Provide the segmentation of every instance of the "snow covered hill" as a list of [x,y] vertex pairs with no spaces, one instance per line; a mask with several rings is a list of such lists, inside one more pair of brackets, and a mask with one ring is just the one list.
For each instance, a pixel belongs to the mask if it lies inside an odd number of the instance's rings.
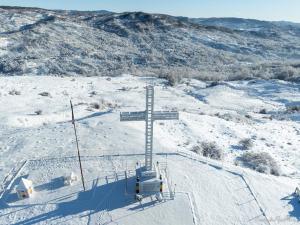
[[[214,84],[187,79],[175,87],[168,86],[166,80],[126,75],[115,77],[58,77],[44,76],[0,77],[0,176],[3,190],[0,194],[0,224],[146,224],[206,224],[210,225],[233,224],[280,224],[285,225],[298,224],[300,220],[300,209],[298,201],[292,194],[300,178],[300,164],[298,147],[300,143],[300,112],[289,107],[300,105],[300,86],[296,83],[273,80],[268,81],[260,80],[225,82]],[[143,161],[144,145],[144,122],[120,122],[119,113],[123,111],[142,111],[145,106],[145,84],[155,84],[155,110],[168,110],[177,109],[181,115],[179,121],[166,121],[154,122],[154,159],[168,165],[168,177],[176,187],[174,200],[168,199],[162,203],[146,200],[141,204],[134,201],[127,193],[124,170],[133,171],[136,161]],[[258,173],[235,163],[244,152],[268,152],[280,167],[281,171],[280,176]],[[70,187],[63,186],[60,177],[73,171],[79,174],[69,104],[69,98],[73,101],[87,189],[84,193],[80,182]],[[214,142],[225,152],[222,161],[210,160],[192,151],[203,142]],[[36,192],[32,199],[17,200],[15,186],[22,176],[34,181]],[[248,150],[240,147],[240,140],[250,138],[254,145]]]
[[[231,18],[219,18],[197,19],[139,12],[116,13],[105,11],[70,11],[12,7],[0,7],[0,225],[59,224],[188,225],[231,225],[235,224],[264,225],[291,225],[300,223],[300,205],[297,198],[293,193],[300,180],[300,122],[300,56],[300,25],[287,22],[272,22]],[[145,110],[145,87],[148,83],[155,86],[155,110],[178,110],[180,116],[178,121],[155,121],[154,126],[154,159],[160,170],[164,183],[161,202],[153,196],[138,202],[134,199],[135,189],[135,168],[144,161],[144,122],[120,122],[120,112]],[[65,186],[63,178],[73,172],[80,175],[77,158],[69,102],[70,98],[73,102],[86,187],[86,191],[82,191],[80,179],[72,186]],[[32,198],[17,199],[16,186],[23,177],[33,181],[35,191]]]
[[299,35],[299,25],[291,23],[283,23],[237,19],[190,19],[158,14],[149,14],[141,12],[115,13],[104,11],[87,12],[73,11],[54,11],[32,8],[0,7],[0,75],[75,75],[94,76],[117,75],[122,73],[141,74],[155,74],[162,77],[196,77],[207,80],[241,79],[251,77],[258,77],[286,79],[295,79],[299,77],[300,42]]

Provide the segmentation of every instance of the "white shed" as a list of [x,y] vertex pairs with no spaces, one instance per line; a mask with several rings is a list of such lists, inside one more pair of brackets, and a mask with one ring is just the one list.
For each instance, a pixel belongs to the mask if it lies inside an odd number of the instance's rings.
[[67,185],[73,185],[78,179],[77,175],[75,173],[71,172],[72,173],[68,176],[65,176],[64,179],[64,184]]
[[22,178],[20,182],[16,188],[16,191],[19,198],[21,199],[29,197],[33,194],[34,189],[33,186],[32,181],[24,178]]

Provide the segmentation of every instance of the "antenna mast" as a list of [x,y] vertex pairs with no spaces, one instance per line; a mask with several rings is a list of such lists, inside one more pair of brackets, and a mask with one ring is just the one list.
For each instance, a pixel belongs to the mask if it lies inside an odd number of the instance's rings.
[[81,178],[84,191],[85,191],[85,186],[83,174],[81,160],[80,154],[78,141],[76,128],[74,116],[72,101],[70,99],[70,103],[72,114],[72,122],[74,129],[75,137],[76,139],[76,143],[78,155],[79,162],[81,174]]

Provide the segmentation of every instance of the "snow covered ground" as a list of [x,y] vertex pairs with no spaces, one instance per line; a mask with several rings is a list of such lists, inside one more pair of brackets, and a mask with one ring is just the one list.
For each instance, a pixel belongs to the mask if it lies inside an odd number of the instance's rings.
[[[300,104],[300,85],[295,83],[257,80],[248,81],[226,82],[211,87],[206,83],[194,80],[188,80],[174,87],[169,87],[164,80],[123,75],[119,77],[63,77],[0,77],[0,174],[4,190],[1,195],[0,214],[0,224],[105,224],[270,224],[297,224],[300,220],[300,205],[292,194],[300,178],[300,164],[298,147],[300,143],[300,112],[287,112],[287,107]],[[163,121],[155,122],[154,131],[154,144],[155,160],[168,163],[169,177],[176,186],[175,200],[168,200],[162,203],[146,200],[140,205],[124,194],[125,187],[124,172],[138,160],[143,161],[144,143],[144,122],[119,122],[119,111],[142,111],[145,107],[145,84],[155,84],[155,110],[168,110],[177,109],[180,113],[180,121]],[[278,177],[262,174],[234,165],[235,158],[245,152],[239,145],[239,141],[244,138],[250,138],[255,142],[251,150],[259,152],[269,152],[281,166],[282,176]],[[67,173],[74,171],[79,174],[71,119],[69,103],[70,98],[73,102],[78,131],[80,148],[83,156],[83,166],[87,182],[87,192],[81,192],[81,182],[71,187],[62,186],[59,178]],[[191,148],[203,141],[214,141],[224,150],[225,156],[223,161],[219,162],[208,160],[192,152]],[[14,188],[20,178],[25,176],[33,180],[36,187],[35,197],[31,199],[17,200]],[[263,109],[267,110],[267,114],[258,113]]]

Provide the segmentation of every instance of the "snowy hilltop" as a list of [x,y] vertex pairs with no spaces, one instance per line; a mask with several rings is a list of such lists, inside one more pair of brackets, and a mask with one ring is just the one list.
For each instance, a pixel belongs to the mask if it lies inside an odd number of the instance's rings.
[[104,11],[75,11],[47,10],[34,8],[0,7],[0,76],[12,75],[95,76],[118,75],[122,73],[141,74],[154,74],[161,77],[166,77],[175,81],[184,77],[200,78],[204,80],[215,80],[242,79],[251,77],[276,78],[286,80],[299,78],[300,40],[300,24],[284,22],[272,22],[231,18],[196,19],[138,12],[115,13]]
[[[166,80],[124,75],[116,77],[56,77],[46,76],[0,77],[0,173],[2,192],[0,189],[0,224],[94,224],[153,225],[158,224],[187,225],[230,225],[234,224],[265,225],[294,225],[300,222],[300,205],[293,193],[298,184],[300,176],[299,144],[300,126],[300,86],[296,83],[274,80],[270,81],[258,80],[213,83],[187,79],[175,87],[170,87]],[[168,178],[163,190],[164,202],[148,198],[140,203],[134,200],[132,189],[136,162],[144,163],[145,131],[145,122],[120,122],[120,112],[145,111],[145,88],[147,84],[155,84],[154,110],[179,110],[179,120],[171,121],[155,121],[154,126],[154,162],[159,161],[161,165],[167,167],[164,176]],[[73,172],[80,174],[77,157],[69,103],[70,98],[73,102],[86,187],[85,193],[80,181],[71,186],[64,185],[62,176],[69,175]],[[22,178],[30,179],[34,185],[34,196],[29,198],[18,199],[15,189]],[[175,190],[175,197],[170,195]]]
[[[26,225],[39,224],[87,225],[106,224],[139,225],[241,225],[294,225],[300,222],[300,150],[300,24],[286,22],[272,22],[235,18],[189,18],[139,12],[78,11],[48,10],[36,8],[0,7],[0,224]],[[73,103],[74,115],[70,109],[70,99]]]

